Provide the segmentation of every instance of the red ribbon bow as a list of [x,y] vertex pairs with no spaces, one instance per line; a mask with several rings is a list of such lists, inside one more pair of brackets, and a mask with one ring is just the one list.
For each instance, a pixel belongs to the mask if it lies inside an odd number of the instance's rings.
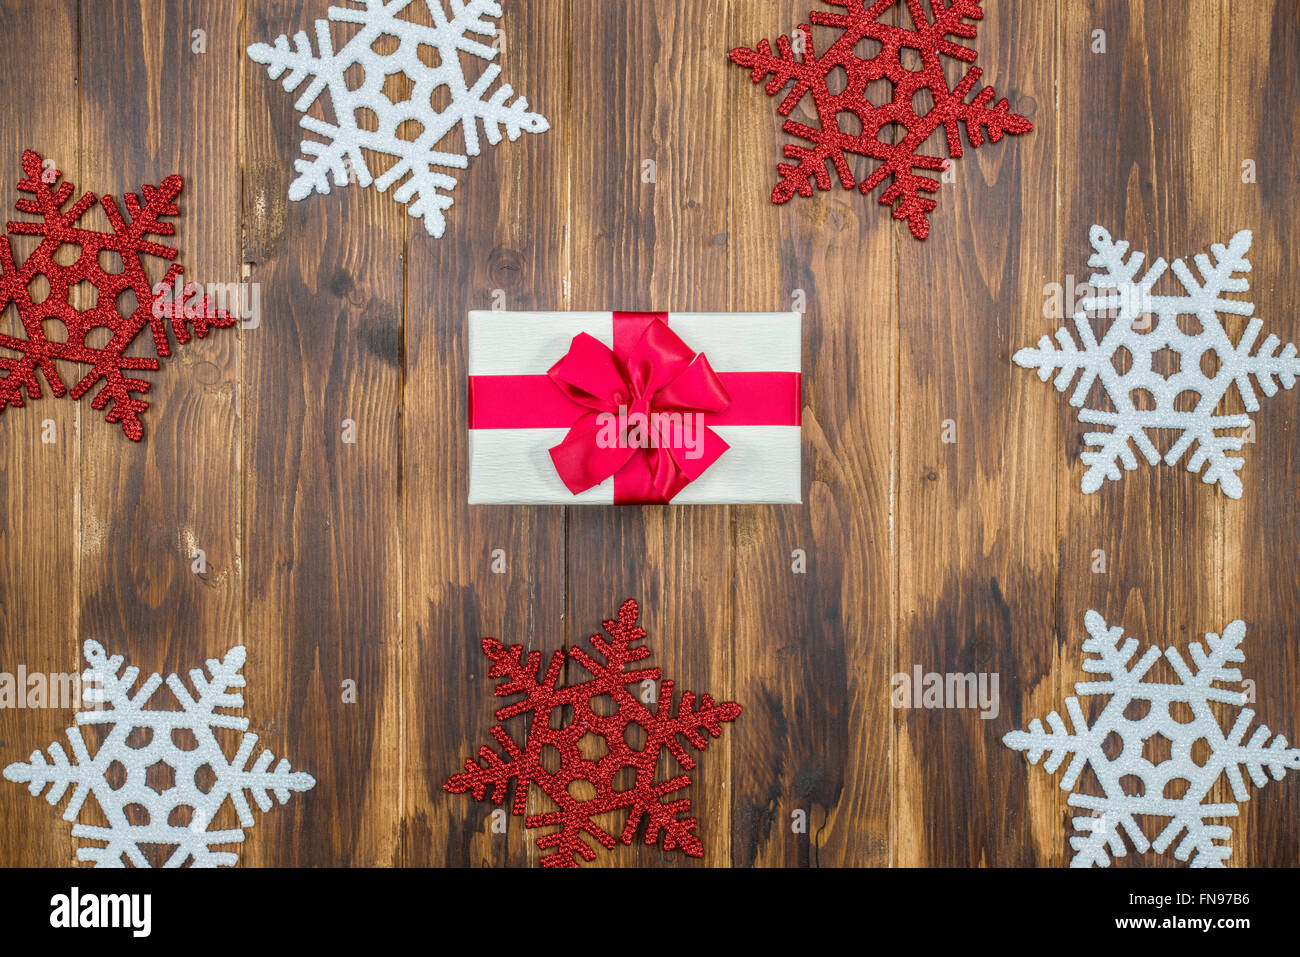
[[[660,314],[644,314],[645,328],[639,338],[616,336],[613,350],[586,332],[575,336],[568,353],[547,372],[551,380],[571,401],[589,410],[572,425],[564,440],[549,451],[559,476],[570,491],[577,495],[617,474],[618,501],[641,504],[665,504],[704,472],[730,447],[694,414],[719,413],[731,404],[730,396],[704,355],[694,352],[668,326]],[[694,444],[683,441],[687,429],[697,436]],[[630,441],[629,432],[640,431],[638,441]]]

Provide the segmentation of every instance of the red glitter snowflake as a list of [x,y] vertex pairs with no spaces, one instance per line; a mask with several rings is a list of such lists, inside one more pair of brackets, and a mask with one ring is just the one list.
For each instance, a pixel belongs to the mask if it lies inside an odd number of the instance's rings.
[[[538,848],[555,850],[541,859],[546,867],[577,867],[576,853],[589,862],[597,853],[581,835],[588,834],[606,848],[616,847],[616,840],[595,819],[611,811],[629,812],[619,839],[631,846],[641,819],[647,819],[645,844],[656,844],[662,831],[664,850],[678,849],[692,857],[703,857],[703,846],[694,832],[697,819],[678,817],[690,810],[689,798],[663,800],[691,784],[687,773],[656,784],[655,777],[661,751],[666,749],[685,772],[694,769],[694,761],[677,736],[682,735],[697,751],[706,748],[705,732],[719,738],[723,723],[735,720],[743,709],[732,701],[716,704],[711,696],[703,694],[697,711],[693,692],[683,693],[676,717],[671,716],[673,681],[664,680],[653,712],[627,686],[660,679],[660,668],[627,669],[650,654],[648,647],[632,647],[647,635],[637,624],[638,604],[630,599],[623,604],[616,620],[602,622],[612,641],[593,634],[589,640],[604,665],[575,645],[567,656],[593,676],[590,681],[557,688],[567,654],[557,650],[541,675],[541,652],[524,653],[522,646],[506,646],[491,638],[483,639],[482,650],[493,663],[488,676],[503,679],[496,688],[498,698],[521,694],[525,697],[496,711],[498,722],[526,714],[532,716],[522,751],[499,724],[491,732],[505,756],[486,746],[443,786],[451,793],[472,792],[475,798],[503,804],[511,779],[516,781],[511,811],[525,815],[530,785],[536,784],[559,810],[526,817],[528,829],[560,825],[560,829],[537,838]],[[592,734],[605,753],[596,758],[584,757],[578,742]],[[560,767],[552,773],[543,767],[542,752],[548,745],[560,753]],[[592,709],[592,700],[607,695],[618,707],[613,715],[601,715]],[[582,780],[594,787],[595,796],[583,801],[570,793],[569,785]],[[625,789],[616,788],[616,775],[626,767],[634,770],[635,783]],[[627,738],[646,737],[644,747],[634,747]],[[629,725],[641,726],[629,736]]]
[[[9,221],[8,234],[42,237],[34,252],[18,268],[8,237],[0,237],[0,314],[13,302],[22,324],[23,338],[0,333],[0,410],[42,397],[38,370],[55,396],[79,399],[102,382],[90,405],[98,411],[113,403],[104,417],[136,442],[143,437],[140,415],[149,407],[139,396],[149,391],[151,383],[129,375],[134,372],[160,369],[159,358],[127,354],[139,334],[148,326],[158,357],[170,356],[169,329],[179,345],[206,335],[211,328],[231,326],[237,318],[212,308],[193,286],[184,287],[180,296],[171,295],[184,269],[174,262],[157,285],[150,285],[141,259],[145,255],[173,261],[177,250],[146,237],[173,235],[175,226],[160,219],[180,214],[174,200],[183,187],[180,176],[172,174],[158,186],[142,185],[140,195],[125,194],[126,220],[111,195],[99,200],[112,228],[107,233],[78,226],[81,216],[97,201],[94,193],[85,193],[65,212],[64,208],[76,188],[70,181],[59,184],[60,171],[43,169],[42,157],[29,149],[21,157],[25,175],[16,188],[32,197],[16,201],[17,211],[42,217],[39,221]],[[90,366],[70,390],[61,377],[58,360]],[[90,307],[81,312],[72,305],[73,288],[86,284]],[[49,337],[54,330],[41,325],[51,319],[60,324],[65,337]],[[134,293],[134,305],[124,304],[127,292]],[[44,288],[39,276],[48,283],[48,293],[37,301]],[[109,271],[117,262],[120,256],[121,272]],[[102,339],[101,345],[91,345],[89,339]]]
[[[982,20],[981,0],[930,0],[928,18],[920,0],[904,0],[913,25],[912,29],[880,22],[880,18],[901,0],[823,0],[846,13],[811,12],[811,24],[843,29],[843,33],[820,58],[816,54],[809,25],[799,27],[804,54],[784,35],[778,39],[776,54],[765,39],[755,49],[737,48],[729,53],[734,62],[750,69],[755,84],[770,76],[765,88],[769,96],[794,83],[777,111],[787,118],[807,93],[812,95],[820,129],[788,119],[783,130],[814,144],[810,147],[788,142],[783,153],[797,164],[778,164],[781,179],[772,192],[772,202],[783,205],[796,193],[810,198],[814,182],[822,191],[832,188],[827,159],[832,163],[845,190],[856,186],[865,195],[892,175],[893,181],[878,200],[882,205],[894,205],[894,218],[908,220],[912,234],[923,241],[929,233],[928,213],[937,203],[926,195],[937,192],[940,182],[915,170],[946,170],[949,159],[922,155],[918,151],[936,129],[943,125],[949,158],[963,155],[958,122],[964,123],[970,147],[978,148],[986,137],[996,143],[1005,134],[1029,133],[1033,127],[1025,117],[1010,112],[1006,98],[991,105],[996,93],[988,86],[966,101],[983,72],[973,65],[951,89],[945,79],[940,54],[971,64],[978,52],[950,38],[974,39],[977,25],[962,20]],[[867,85],[882,78],[892,83],[893,99],[879,106],[868,99]],[[849,163],[850,152],[882,162],[858,184]],[[831,93],[826,78],[839,67],[847,74],[847,85],[838,93]],[[918,115],[913,97],[923,89],[928,90],[934,105]],[[878,41],[879,52],[864,60],[856,47],[864,40]],[[856,117],[860,132],[846,132],[840,122],[844,113]],[[900,54],[911,49],[920,69],[908,69]],[[900,142],[881,142],[892,138],[896,123],[905,131]]]

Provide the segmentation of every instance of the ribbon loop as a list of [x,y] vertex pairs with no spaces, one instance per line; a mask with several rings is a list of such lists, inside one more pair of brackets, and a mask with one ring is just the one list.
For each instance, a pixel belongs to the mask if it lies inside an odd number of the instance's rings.
[[574,337],[568,352],[547,373],[553,383],[575,404],[587,410],[570,428],[564,440],[549,452],[564,485],[575,495],[616,476],[616,501],[627,504],[665,504],[712,465],[730,446],[703,423],[707,414],[723,412],[731,403],[731,397],[704,355],[696,353],[666,324],[666,314],[636,315],[642,331],[636,338],[616,332],[613,350],[585,332]]

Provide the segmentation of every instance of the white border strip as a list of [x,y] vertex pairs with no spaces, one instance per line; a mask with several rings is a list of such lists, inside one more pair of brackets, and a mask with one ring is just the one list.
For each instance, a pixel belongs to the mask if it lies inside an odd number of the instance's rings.
[[[612,505],[614,501],[613,478],[575,497],[562,483],[549,455],[549,449],[562,441],[568,430],[562,429],[482,429],[469,431],[470,469],[469,504],[584,505]],[[801,502],[801,429],[795,426],[720,426],[714,430],[732,447],[698,479],[677,495],[671,504],[797,504]]]
[[[472,311],[469,315],[468,375],[542,375],[568,352],[573,337],[584,331],[612,348],[613,336],[613,313]],[[801,372],[801,318],[798,312],[784,313],[669,313],[669,325],[695,351],[705,353],[716,372]]]

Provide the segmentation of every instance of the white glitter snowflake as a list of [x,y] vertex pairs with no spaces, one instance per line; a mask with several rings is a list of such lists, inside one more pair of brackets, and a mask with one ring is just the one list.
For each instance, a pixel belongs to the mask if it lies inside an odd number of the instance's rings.
[[[469,156],[479,155],[479,120],[491,145],[501,142],[502,128],[513,142],[522,132],[541,133],[550,128],[544,116],[529,111],[526,97],[507,102],[514,92],[507,83],[487,96],[502,68],[490,63],[471,87],[467,83],[460,57],[462,53],[491,62],[499,50],[467,36],[495,37],[496,25],[487,18],[501,16],[499,0],[447,0],[452,15],[448,18],[442,0],[424,0],[434,25],[420,25],[398,16],[415,0],[356,0],[362,7],[330,6],[327,20],[314,21],[319,56],[312,55],[310,39],[303,30],[295,34],[292,47],[284,34],[271,44],[255,43],[246,50],[252,59],[265,65],[272,80],[289,71],[282,84],[290,93],[312,78],[295,104],[302,128],[325,139],[302,139],[302,157],[294,162],[298,175],[289,186],[289,198],[297,202],[313,192],[329,194],[331,174],[335,185],[344,186],[354,180],[365,188],[373,183],[381,193],[404,178],[392,195],[437,238],[445,231],[444,211],[452,206],[456,178],[440,170],[467,168]],[[413,86],[407,98],[394,104],[383,90],[388,76],[403,73]],[[398,160],[374,180],[363,155],[363,147]],[[360,29],[335,53],[328,21],[360,25]],[[335,123],[305,114],[314,101],[327,89]],[[435,149],[458,124],[464,130],[465,154]],[[441,112],[433,107],[434,91],[445,85],[450,102]],[[357,122],[360,108],[377,116],[377,127],[370,131]],[[408,120],[420,126],[412,138],[403,138],[398,129]],[[348,69],[360,65],[361,80],[348,81]],[[395,42],[397,47],[387,54],[376,51]]]
[[[1065,699],[1073,731],[1054,710],[1047,717],[1048,730],[1035,718],[1027,731],[1012,731],[1002,738],[1006,747],[1025,752],[1031,765],[1047,754],[1043,769],[1052,774],[1073,755],[1059,785],[1072,791],[1085,767],[1091,767],[1104,795],[1071,793],[1067,802],[1092,814],[1073,818],[1072,867],[1105,866],[1126,852],[1121,828],[1138,852],[1163,852],[1181,835],[1173,856],[1196,867],[1221,867],[1230,853],[1231,827],[1207,822],[1238,815],[1238,804],[1205,802],[1215,783],[1225,776],[1237,803],[1250,799],[1241,771],[1245,770],[1257,787],[1284,777],[1288,769],[1300,769],[1300,749],[1289,748],[1283,734],[1270,740],[1269,728],[1261,724],[1247,740],[1246,736],[1255,716],[1243,692],[1217,686],[1241,682],[1241,671],[1228,665],[1245,661],[1240,645],[1247,629],[1242,621],[1231,622],[1222,635],[1206,634],[1206,648],[1197,642],[1189,645],[1194,671],[1173,647],[1162,652],[1180,681],[1175,684],[1142,681],[1161,655],[1161,648],[1149,647],[1129,670],[1139,642],[1123,636],[1123,628],[1111,628],[1095,610],[1085,616],[1089,637],[1084,642],[1083,670],[1106,678],[1075,683],[1076,694],[1110,696],[1090,728],[1076,696]],[[1143,754],[1145,742],[1157,735],[1169,741],[1170,758],[1153,764]],[[1210,707],[1212,701],[1242,708],[1228,731],[1222,728]],[[1148,840],[1135,815],[1155,815],[1170,818],[1154,840]],[[1112,759],[1103,752],[1103,742],[1114,733],[1122,740],[1122,751]],[[1187,785],[1179,797],[1166,796],[1167,784],[1180,781]],[[1170,706],[1187,706],[1193,718],[1183,722]],[[1142,717],[1130,717],[1132,702],[1147,702]],[[1125,776],[1135,776],[1142,784],[1127,791],[1121,782]],[[1207,754],[1203,764],[1193,750],[1201,741]]]
[[[1020,367],[1035,368],[1044,382],[1055,372],[1054,388],[1064,393],[1078,372],[1082,372],[1069,401],[1081,408],[1098,378],[1112,409],[1080,408],[1079,421],[1108,428],[1085,434],[1083,492],[1096,492],[1106,480],[1121,479],[1120,465],[1131,471],[1138,465],[1131,441],[1153,467],[1162,459],[1147,430],[1170,429],[1179,434],[1162,461],[1171,467],[1193,448],[1185,466],[1208,483],[1217,483],[1228,496],[1240,499],[1242,458],[1228,454],[1242,449],[1244,435],[1221,433],[1248,428],[1252,422],[1246,414],[1221,414],[1219,406],[1234,383],[1248,413],[1260,407],[1249,377],[1253,376],[1266,397],[1293,386],[1300,371],[1296,345],[1288,343],[1279,353],[1280,340],[1272,334],[1251,354],[1264,322],[1252,317],[1235,345],[1219,315],[1252,316],[1255,304],[1222,295],[1248,290],[1249,261],[1245,257],[1252,241],[1250,231],[1239,231],[1227,246],[1212,244],[1213,261],[1202,253],[1193,259],[1201,278],[1199,282],[1181,258],[1171,268],[1186,294],[1154,296],[1151,291],[1168,266],[1159,258],[1138,278],[1145,254],[1136,251],[1126,260],[1129,243],[1113,241],[1106,229],[1094,224],[1089,235],[1094,251],[1087,264],[1099,269],[1088,282],[1096,294],[1083,299],[1072,323],[1057,330],[1056,345],[1045,335],[1035,348],[1020,349],[1013,358]],[[1167,350],[1177,358],[1177,370],[1167,378],[1153,370],[1153,358]],[[1193,316],[1201,331],[1190,335],[1179,328],[1178,316]],[[1089,314],[1114,319],[1099,339]],[[1138,409],[1133,393],[1146,392],[1154,399],[1154,409]],[[1190,393],[1196,398],[1191,411],[1177,411],[1175,398]],[[1121,373],[1124,352],[1131,356],[1131,367]]]
[[[140,672],[134,665],[123,669],[123,656],[109,656],[98,642],[86,640],[83,651],[90,666],[82,675],[83,698],[92,708],[75,714],[76,726],[67,730],[71,760],[57,741],[48,747],[50,761],[37,749],[26,763],[12,763],[3,770],[5,779],[27,783],[34,797],[49,785],[46,801],[55,806],[71,786],[73,792],[62,817],[75,822],[88,795],[94,797],[110,824],[106,827],[74,823],[72,837],[107,844],[79,846],[76,857],[100,867],[122,867],[124,854],[133,866],[149,867],[140,844],[175,845],[164,866],[213,867],[237,863],[237,854],[212,850],[214,846],[241,842],[254,821],[245,791],[249,792],[263,812],[273,807],[272,795],[283,805],[294,791],[310,790],[316,783],[310,774],[290,771],[290,763],[266,750],[251,764],[258,736],[247,732],[249,720],[217,710],[243,707],[241,689],[246,683],[240,672],[246,657],[243,645],[232,648],[222,660],[207,660],[208,679],[201,668],[188,673],[196,697],[174,672],[165,681],[181,710],[145,710],[163,679],[155,672],[132,694]],[[217,728],[245,731],[234,758],[227,758],[212,731]],[[239,829],[210,830],[208,826],[229,797],[238,816]],[[78,727],[89,725],[111,725],[104,742],[92,756]],[[171,769],[173,784],[160,793],[145,782],[149,768],[160,763]],[[143,824],[131,824],[124,809],[131,805],[143,806],[149,819]],[[198,742],[188,750],[174,743],[173,731],[188,730]],[[206,794],[197,784],[196,774],[206,765],[216,779]],[[125,782],[114,788],[107,773],[116,762],[125,769]],[[126,743],[136,729],[149,729],[149,742],[136,746]],[[188,822],[171,824],[172,813],[183,806],[192,809]]]

